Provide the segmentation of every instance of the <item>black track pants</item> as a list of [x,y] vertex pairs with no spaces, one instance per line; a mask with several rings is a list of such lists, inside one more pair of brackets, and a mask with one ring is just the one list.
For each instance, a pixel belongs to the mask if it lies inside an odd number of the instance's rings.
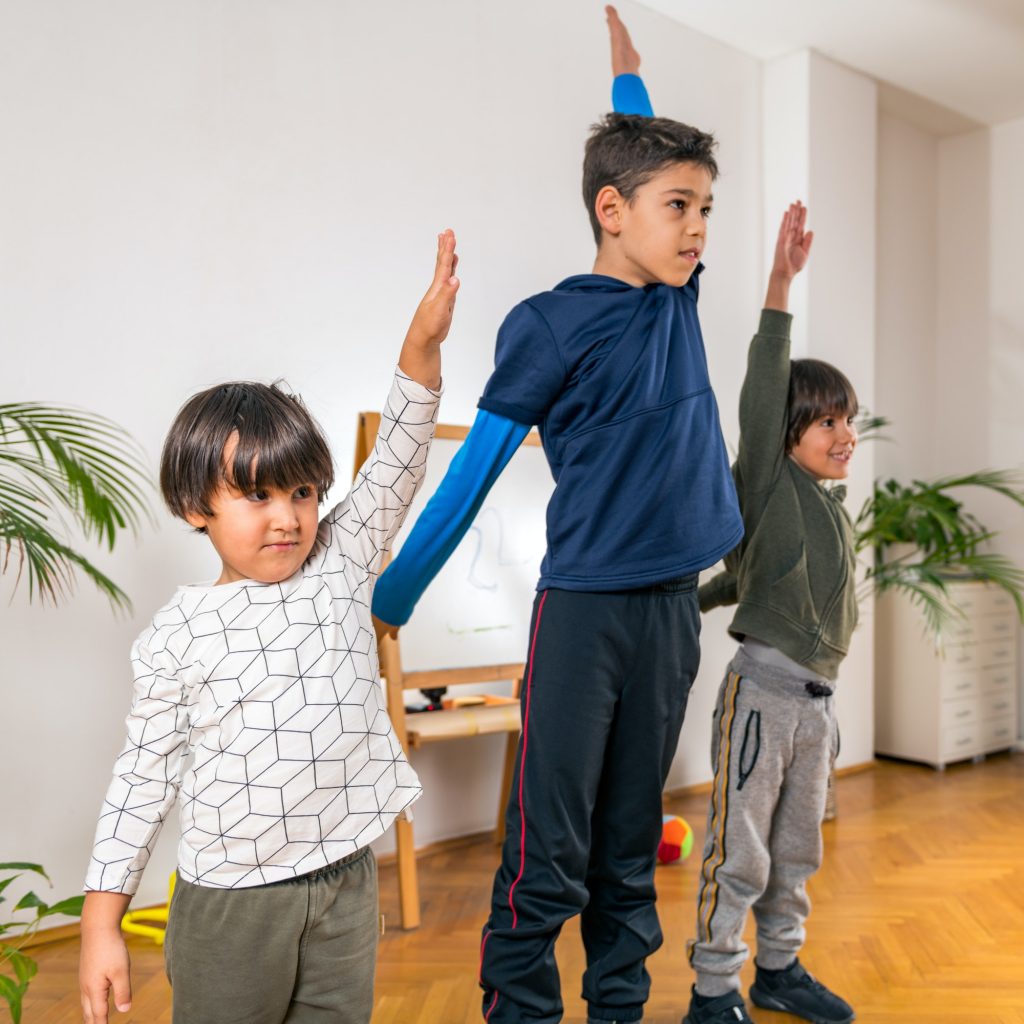
[[662,819],[662,788],[676,749],[689,692],[699,664],[699,618],[695,575],[641,590],[613,593],[542,591],[535,600],[522,702],[523,727],[506,821],[507,834],[493,888],[491,916],[483,932],[481,955],[484,1019],[492,1023],[561,1021],[562,1003],[553,947],[563,922],[579,912],[587,962],[582,988],[592,1019],[624,1021],[641,1020],[650,982],[644,960],[661,945],[662,936],[655,908],[654,869]]

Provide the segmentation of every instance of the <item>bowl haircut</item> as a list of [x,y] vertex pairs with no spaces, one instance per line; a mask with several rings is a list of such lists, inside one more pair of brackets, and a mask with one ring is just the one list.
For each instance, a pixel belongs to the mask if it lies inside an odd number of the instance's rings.
[[820,360],[806,358],[791,361],[788,407],[788,424],[786,438],[786,453],[790,452],[799,442],[806,430],[818,419],[828,416],[855,416],[860,408],[855,390],[845,375],[833,365]]
[[[193,396],[183,405],[172,424],[162,450],[159,486],[171,513],[183,519],[189,512],[212,516],[211,499],[220,486],[228,485],[245,494],[271,488],[289,490],[302,485],[315,485],[320,501],[335,479],[329,446],[322,431],[298,396],[287,393],[278,385],[241,381],[217,385]],[[224,454],[231,435],[237,435],[237,445],[230,464],[225,463]]]

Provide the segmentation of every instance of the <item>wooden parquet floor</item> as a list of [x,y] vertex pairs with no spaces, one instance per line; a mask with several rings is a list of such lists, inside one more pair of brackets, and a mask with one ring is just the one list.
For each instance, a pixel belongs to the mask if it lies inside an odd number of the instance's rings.
[[[839,818],[825,826],[825,864],[810,886],[814,903],[803,960],[808,968],[854,1004],[861,1024],[1024,1024],[1024,755],[998,755],[981,764],[955,766],[942,773],[915,766],[883,762],[871,770],[838,780]],[[460,1024],[479,1021],[480,996],[475,980],[480,929],[486,915],[497,848],[480,840],[461,849],[421,859],[420,868],[424,926],[416,932],[389,931],[381,942],[374,1024]],[[682,865],[659,868],[659,907],[667,942],[649,962],[653,983],[646,1024],[678,1024],[688,1003],[691,972],[685,961],[685,941],[693,932],[698,853]],[[26,1003],[25,1024],[69,1024],[80,1019],[75,973],[78,945],[76,939],[36,949],[41,969]],[[142,940],[132,940],[136,1000],[131,1014],[110,1019],[153,1024],[170,1023],[169,997],[160,950]],[[568,1024],[584,1024],[586,1011],[578,996],[583,960],[578,927],[571,921],[557,946]],[[672,801],[671,810],[686,817],[702,840],[707,797],[693,796]],[[394,868],[382,868],[382,908],[390,921],[398,921]],[[796,1018],[750,1008],[757,1024],[786,1024]],[[744,973],[745,988],[753,977],[749,964]]]

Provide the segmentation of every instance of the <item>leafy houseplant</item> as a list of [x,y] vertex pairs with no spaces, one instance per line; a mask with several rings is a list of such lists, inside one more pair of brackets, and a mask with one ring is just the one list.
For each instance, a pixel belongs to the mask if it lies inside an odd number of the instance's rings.
[[962,614],[949,595],[949,584],[967,579],[987,582],[1005,590],[1013,598],[1020,616],[1024,620],[1024,571],[1004,556],[980,550],[994,535],[949,492],[968,487],[980,487],[999,494],[1024,507],[1024,496],[1019,475],[1009,471],[984,471],[958,476],[948,476],[931,482],[913,481],[908,486],[893,480],[876,482],[872,497],[865,503],[855,523],[857,552],[869,551],[871,558],[864,585],[866,592],[900,591],[921,608],[929,631],[939,640],[946,625]]
[[73,545],[61,513],[69,517],[86,540],[99,542],[111,550],[119,533],[127,529],[136,530],[147,506],[143,493],[148,477],[141,452],[122,427],[96,414],[33,403],[0,404],[0,573],[14,572],[16,587],[24,578],[30,597],[54,603],[72,591],[76,569],[93,582],[117,607],[129,607],[128,596]]
[[[35,961],[21,951],[21,947],[34,933],[44,919],[52,915],[80,916],[85,896],[78,896],[49,905],[42,901],[35,893],[30,891],[21,897],[12,912],[12,919],[0,925],[0,993],[6,1001],[14,1024],[20,1023],[23,997],[37,969]],[[20,862],[0,863],[0,872],[16,872],[0,878],[0,902],[4,901],[3,891],[25,872],[35,872],[50,881],[43,868],[36,864]],[[13,915],[29,910],[35,915],[29,919],[15,920]]]
[[[72,527],[85,539],[112,549],[118,536],[128,529],[135,531],[148,508],[144,495],[148,475],[140,451],[122,427],[95,414],[34,403],[0,404],[0,575],[13,574],[15,591],[21,583],[27,586],[29,599],[55,604],[73,590],[77,572],[83,574],[119,609],[130,607],[126,593],[77,549]],[[21,949],[45,919],[53,915],[80,916],[84,896],[78,896],[48,905],[30,890],[17,901],[8,920],[0,921],[0,991],[16,1024],[21,1020],[22,1001],[38,965]],[[23,873],[33,872],[49,880],[41,865],[24,862],[0,863],[0,873],[15,872],[0,878],[0,903],[5,902],[4,890]],[[16,919],[27,911],[34,917]]]

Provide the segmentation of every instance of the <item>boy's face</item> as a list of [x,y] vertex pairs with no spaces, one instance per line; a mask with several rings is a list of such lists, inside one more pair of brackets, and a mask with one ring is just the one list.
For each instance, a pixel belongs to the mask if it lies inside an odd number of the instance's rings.
[[[205,529],[222,562],[222,571],[217,585],[245,579],[266,583],[280,582],[297,572],[307,559],[315,541],[319,524],[317,488],[310,483],[287,490],[271,488],[247,494],[224,482],[211,498],[212,517],[196,512],[187,514],[186,519],[193,527]],[[237,438],[230,439],[224,453],[225,464],[230,465]]]
[[814,421],[801,436],[799,442],[791,450],[790,455],[806,472],[819,480],[840,480],[848,477],[852,457],[858,438],[853,415],[839,414],[830,414]]
[[605,230],[618,236],[618,276],[635,285],[662,283],[678,287],[686,283],[697,266],[705,246],[708,220],[712,203],[712,177],[707,169],[692,163],[679,163],[665,168],[636,190],[630,201],[622,201],[615,213],[614,223]]

